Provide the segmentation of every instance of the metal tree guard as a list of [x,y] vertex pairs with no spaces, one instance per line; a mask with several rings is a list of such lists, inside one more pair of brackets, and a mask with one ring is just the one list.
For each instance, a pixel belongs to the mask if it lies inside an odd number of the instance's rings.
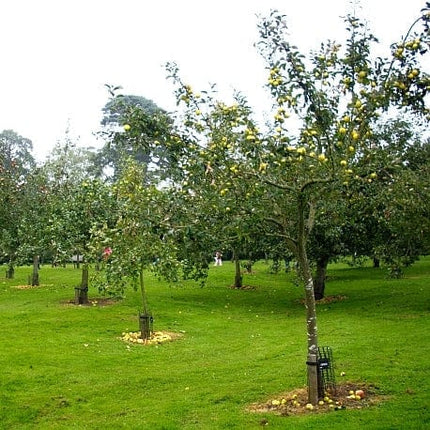
[[327,347],[318,347],[318,393],[320,398],[324,398],[327,394],[334,395],[336,394],[336,388],[333,357],[331,348],[326,346]]

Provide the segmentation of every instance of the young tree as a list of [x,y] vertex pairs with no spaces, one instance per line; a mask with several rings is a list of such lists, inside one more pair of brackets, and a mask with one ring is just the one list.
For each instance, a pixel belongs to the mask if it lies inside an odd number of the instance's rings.
[[[149,324],[149,310],[146,292],[144,272],[149,270],[170,281],[177,280],[179,276],[204,281],[209,263],[207,248],[208,238],[198,225],[201,219],[196,210],[196,196],[188,192],[187,187],[178,185],[178,178],[184,178],[184,167],[180,161],[183,150],[170,117],[163,111],[148,112],[147,108],[134,104],[126,105],[121,114],[123,130],[114,132],[110,137],[108,144],[116,146],[121,152],[122,164],[118,170],[119,176],[113,184],[117,207],[115,222],[98,231],[93,231],[95,252],[100,254],[102,247],[109,250],[104,259],[107,280],[100,285],[108,293],[121,294],[131,280],[133,285],[141,291],[142,300],[141,327],[141,336],[147,339],[150,335]],[[134,154],[145,153],[148,161],[143,163]]]
[[150,338],[150,320],[152,316],[149,311],[145,280],[145,271],[148,270],[171,281],[176,280],[178,276],[179,264],[177,256],[178,248],[176,244],[174,231],[171,225],[171,218],[175,217],[169,194],[158,189],[153,185],[146,184],[145,169],[134,160],[129,159],[121,177],[114,185],[114,192],[116,196],[118,208],[116,222],[110,227],[106,224],[103,229],[93,231],[93,246],[96,252],[103,253],[106,280],[100,286],[106,293],[114,295],[122,294],[130,283],[141,292],[142,308],[140,314],[140,326],[142,339]]

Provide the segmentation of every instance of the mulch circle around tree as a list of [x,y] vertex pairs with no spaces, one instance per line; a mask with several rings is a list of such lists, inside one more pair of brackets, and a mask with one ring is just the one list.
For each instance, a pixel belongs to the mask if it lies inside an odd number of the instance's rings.
[[361,409],[375,405],[381,402],[384,397],[379,392],[379,388],[371,384],[348,382],[342,382],[337,385],[335,394],[326,393],[325,397],[319,401],[318,405],[312,405],[307,402],[308,395],[306,387],[283,393],[264,402],[253,404],[247,408],[249,412],[260,413],[272,413],[277,415],[286,416],[321,413],[326,413],[345,410],[346,409]]

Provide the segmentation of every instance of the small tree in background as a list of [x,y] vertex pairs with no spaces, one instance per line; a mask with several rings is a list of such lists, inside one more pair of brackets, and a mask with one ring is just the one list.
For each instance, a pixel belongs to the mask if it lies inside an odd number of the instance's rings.
[[46,188],[46,200],[44,205],[49,214],[43,229],[45,240],[44,254],[51,258],[53,264],[64,264],[70,261],[72,255],[78,256],[77,268],[82,270],[81,284],[75,288],[75,300],[76,304],[88,303],[89,271],[89,265],[92,261],[89,247],[92,228],[103,225],[105,223],[109,224],[111,214],[115,212],[115,204],[110,188],[100,179],[96,177],[93,161],[93,152],[76,146],[66,133],[65,141],[58,143],[42,167],[47,179]]
[[180,266],[177,257],[177,249],[174,233],[171,226],[172,213],[168,194],[151,185],[146,185],[145,169],[135,161],[129,159],[121,177],[114,185],[114,193],[116,197],[118,209],[116,216],[116,221],[110,228],[106,225],[102,230],[94,232],[94,247],[103,257],[106,280],[100,284],[103,291],[111,295],[122,295],[130,284],[141,292],[141,300],[140,325],[142,338],[147,340],[150,336],[150,321],[152,317],[150,313],[146,289],[145,271],[150,271],[168,280],[173,281],[177,279]]

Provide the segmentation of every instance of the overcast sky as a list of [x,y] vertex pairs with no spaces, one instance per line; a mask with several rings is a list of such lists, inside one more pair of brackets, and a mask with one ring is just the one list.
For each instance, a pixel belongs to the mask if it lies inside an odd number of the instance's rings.
[[[93,133],[99,129],[102,108],[109,99],[104,84],[121,85],[123,93],[144,96],[168,111],[175,108],[172,84],[166,80],[165,63],[173,60],[179,65],[182,77],[195,88],[201,90],[208,87],[208,83],[216,83],[223,94],[231,93],[233,89],[242,91],[253,105],[260,105],[265,93],[263,87],[267,77],[261,60],[253,45],[258,39],[256,14],[267,15],[271,9],[277,9],[288,16],[291,37],[303,52],[318,48],[321,42],[330,39],[343,43],[345,36],[342,17],[353,10],[349,0],[211,0],[6,0],[0,0],[1,91],[0,104],[0,130],[12,129],[21,135],[32,140],[36,158],[42,160],[56,144],[64,138],[67,127],[83,147],[94,143]],[[358,15],[368,20],[371,29],[388,53],[389,45],[403,35],[425,5],[425,0],[409,0],[400,4],[392,0],[361,0]]]

